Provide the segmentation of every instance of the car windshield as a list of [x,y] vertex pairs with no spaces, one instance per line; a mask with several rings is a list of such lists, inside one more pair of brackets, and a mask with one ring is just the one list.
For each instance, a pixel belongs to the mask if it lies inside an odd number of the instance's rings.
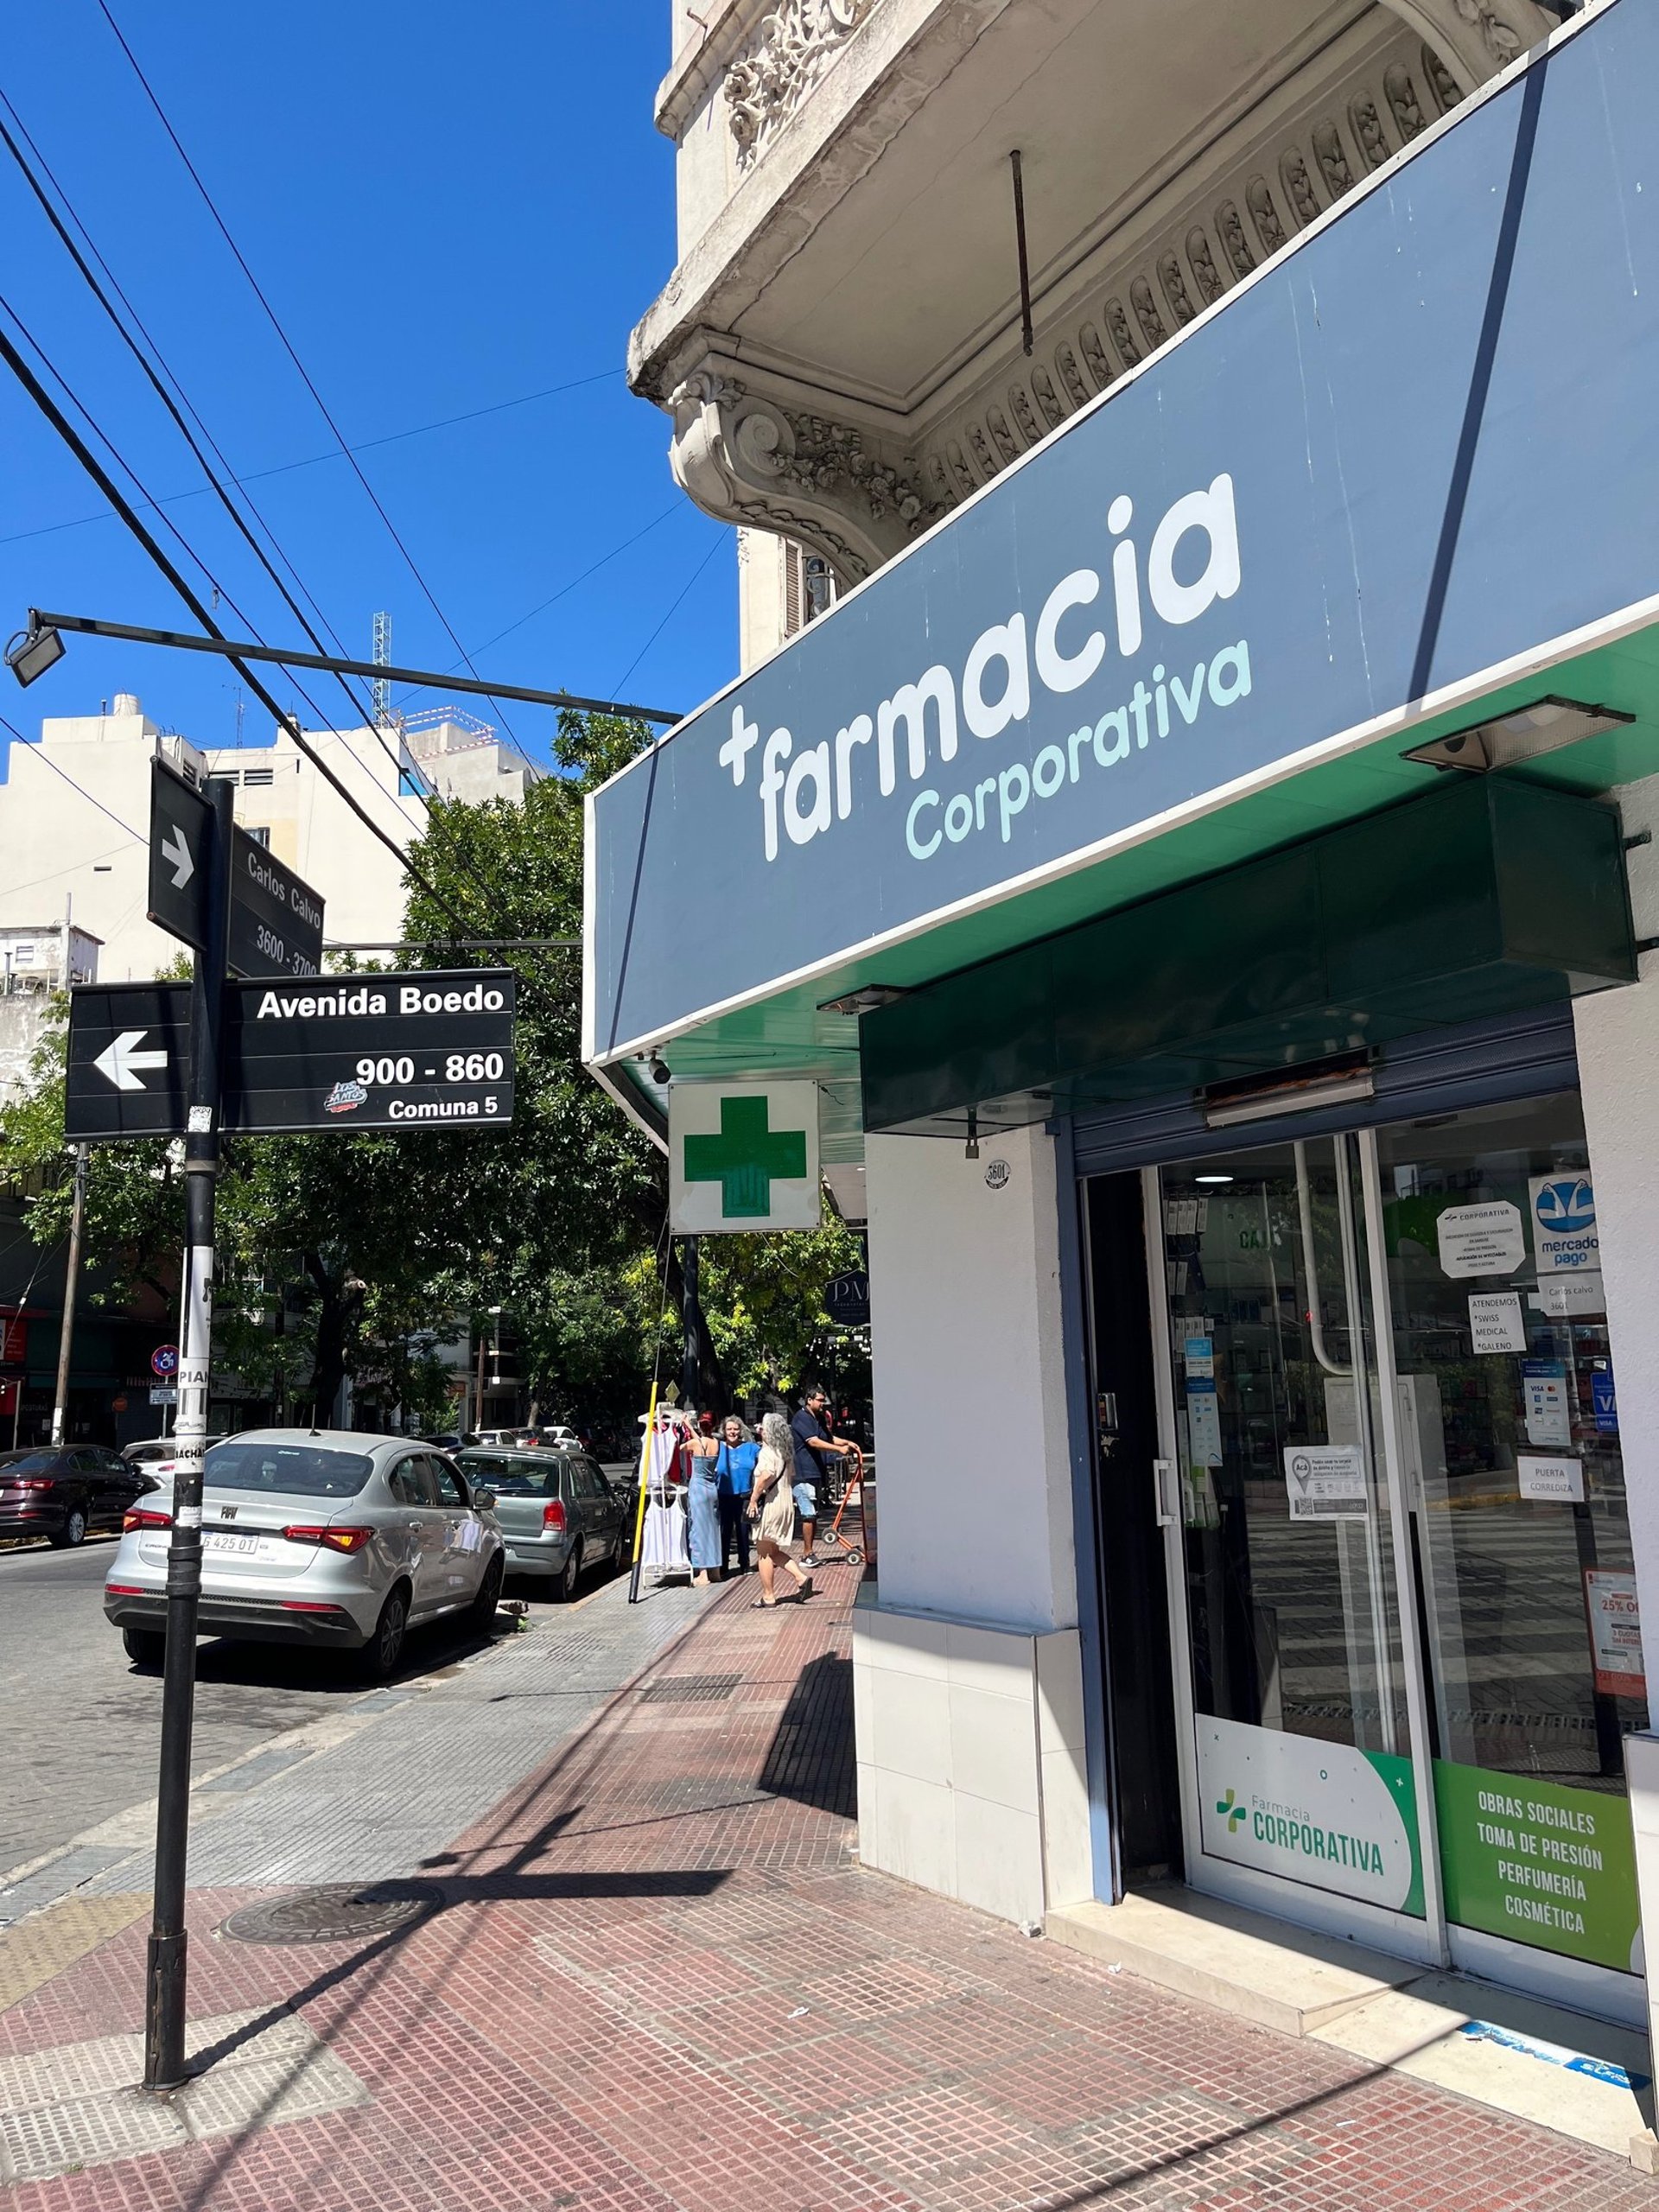
[[558,1464],[531,1453],[511,1454],[469,1452],[460,1456],[457,1464],[473,1484],[484,1484],[499,1494],[556,1496],[558,1489]]
[[55,1471],[58,1465],[58,1454],[48,1451],[25,1451],[0,1452],[0,1478],[19,1477],[32,1474],[42,1474]]
[[130,1462],[145,1462],[175,1456],[177,1447],[171,1440],[155,1441],[130,1447],[125,1455]]
[[204,1482],[207,1487],[259,1492],[295,1494],[321,1497],[353,1496],[361,1491],[372,1470],[372,1460],[367,1456],[311,1446],[238,1440],[218,1446],[208,1453],[204,1463]]

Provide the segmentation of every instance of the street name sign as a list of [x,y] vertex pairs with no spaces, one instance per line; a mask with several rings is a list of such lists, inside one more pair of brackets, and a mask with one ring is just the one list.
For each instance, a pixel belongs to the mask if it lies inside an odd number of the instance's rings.
[[240,825],[234,826],[232,839],[228,961],[231,973],[249,978],[264,976],[309,976],[317,975],[321,966],[324,905],[321,897]]
[[241,825],[232,825],[230,855],[215,859],[213,808],[198,790],[157,758],[152,764],[148,917],[151,921],[207,955],[207,888],[215,864],[229,869],[228,969],[242,977],[315,976],[321,965],[324,904],[321,896]]
[[515,977],[511,970],[466,970],[330,976],[308,988],[245,981],[230,992],[223,1115],[226,1130],[276,1133],[359,1127],[435,1128],[506,1124],[512,1119]]
[[213,830],[212,808],[199,792],[157,757],[152,762],[150,832],[147,915],[150,921],[204,952],[207,950],[207,909]]
[[182,984],[79,985],[72,991],[66,1073],[66,1137],[73,1142],[181,1135],[187,1128],[187,1072],[189,1036],[189,987]]
[[[221,1127],[227,1132],[277,1134],[368,1127],[427,1128],[505,1125],[513,1118],[515,976],[509,970],[466,969],[325,977],[307,989],[277,979],[242,981],[226,987],[222,1046]],[[190,990],[188,985],[79,986],[71,995],[65,1134],[73,1141],[185,1135]]]

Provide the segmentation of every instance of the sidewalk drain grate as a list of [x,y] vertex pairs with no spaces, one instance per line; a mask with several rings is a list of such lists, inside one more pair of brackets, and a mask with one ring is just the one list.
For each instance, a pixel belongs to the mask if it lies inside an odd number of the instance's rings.
[[745,1678],[740,1674],[693,1675],[666,1677],[652,1684],[641,1694],[640,1702],[715,1702],[729,1698]]
[[245,1907],[226,1919],[218,1932],[235,1941],[276,1945],[353,1940],[393,1933],[411,1927],[442,1907],[444,1893],[432,1884],[416,1882],[385,1881],[366,1885],[335,1885],[308,1889]]

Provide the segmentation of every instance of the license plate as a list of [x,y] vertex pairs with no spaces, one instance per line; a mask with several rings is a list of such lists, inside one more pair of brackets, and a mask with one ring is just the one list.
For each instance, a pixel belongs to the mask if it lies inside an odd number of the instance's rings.
[[245,1555],[257,1554],[261,1539],[253,1535],[206,1530],[203,1538],[203,1550]]

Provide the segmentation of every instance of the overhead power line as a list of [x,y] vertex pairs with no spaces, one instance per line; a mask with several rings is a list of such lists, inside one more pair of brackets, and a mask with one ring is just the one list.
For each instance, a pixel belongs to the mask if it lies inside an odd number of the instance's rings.
[[[212,637],[224,638],[206,606],[143,524],[122,492],[39,379],[8,334],[0,328],[0,354],[30,397],[203,627]],[[247,664],[232,655],[230,660],[253,696],[264,704],[339,797],[459,930],[466,925],[427,876],[347,790],[319,753],[309,743],[295,717],[283,709]]]
[[[148,499],[147,486],[82,402],[11,303],[0,293],[0,306],[10,317],[75,408],[140,493]],[[219,601],[229,607],[245,627],[255,626],[225,584],[213,572],[170,517],[162,514],[160,520],[206,581]],[[311,694],[296,679],[291,679],[296,691],[310,709],[321,731],[340,734]],[[374,780],[368,763],[348,747],[347,757],[368,779],[378,797],[384,788]],[[278,714],[279,721],[285,728],[291,718]]]
[[[518,408],[617,378],[618,371],[607,370],[569,382],[366,440],[356,441],[349,450],[359,454]],[[259,469],[229,472],[238,486],[342,459],[337,447],[324,452]],[[96,513],[0,536],[0,544],[22,542],[35,537],[112,519],[105,509]],[[141,512],[204,496],[209,487],[200,486],[137,503]],[[77,226],[86,235],[77,217]]]
[[[102,288],[10,131],[0,120],[0,136],[67,251],[188,444],[210,488],[319,654],[324,644],[206,457],[168,389]],[[232,483],[237,481],[224,455],[168,362],[8,99],[0,92],[0,102],[11,117],[166,377],[184,404]],[[340,654],[344,647],[264,514],[242,486],[236,487]],[[401,786],[404,773],[404,761],[388,742],[376,716],[353,692],[343,672],[336,676],[353,712],[374,735]],[[427,794],[417,787],[416,796],[424,803]]]
[[48,766],[84,799],[124,832],[128,837],[142,845],[149,843],[147,838],[119,817],[72,777],[40,747],[30,743],[22,732],[6,717],[0,715],[0,723],[16,741],[23,746],[29,756]]
[[[474,678],[478,672],[459,637],[346,439],[196,168],[105,0],[97,0],[100,10],[219,232],[345,457],[423,594]],[[505,713],[499,718],[516,746],[520,743]]]

